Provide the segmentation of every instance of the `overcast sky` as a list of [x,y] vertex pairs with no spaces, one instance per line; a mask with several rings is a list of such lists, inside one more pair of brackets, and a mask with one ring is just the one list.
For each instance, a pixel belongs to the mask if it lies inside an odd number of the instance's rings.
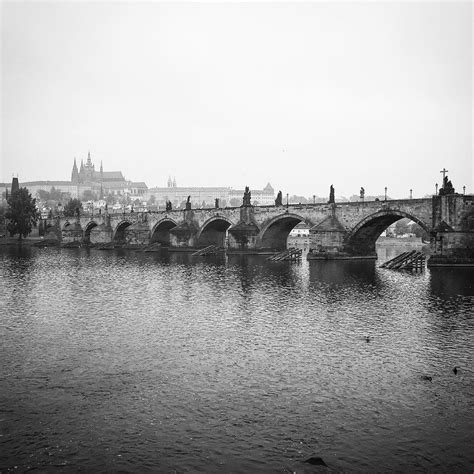
[[407,197],[411,187],[415,197],[433,192],[445,166],[457,191],[473,192],[472,123],[472,7],[470,2],[418,3],[164,3],[2,2],[2,83],[1,128],[2,136],[0,181],[11,181],[12,172],[22,180],[69,180],[74,157],[85,160],[89,149],[97,169],[102,159],[105,171],[121,170],[127,179],[146,182],[148,186],[165,186],[169,175],[176,177],[178,186],[225,186],[261,189],[270,181],[276,191],[307,196],[328,194],[330,184],[335,185],[336,196],[357,194],[363,185],[367,194],[383,194],[385,185],[391,197]]

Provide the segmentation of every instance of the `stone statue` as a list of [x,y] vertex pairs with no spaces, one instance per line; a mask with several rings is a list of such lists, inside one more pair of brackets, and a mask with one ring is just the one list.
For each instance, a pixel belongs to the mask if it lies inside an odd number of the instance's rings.
[[219,208],[219,199],[217,198],[215,198],[215,207],[216,209]]
[[328,203],[333,204],[331,203],[335,203],[335,193],[333,185],[331,185],[330,188],[330,192],[329,199]]
[[364,200],[365,194],[365,190],[362,186],[360,189],[360,199],[363,200]]
[[449,181],[447,176],[444,176],[443,180],[443,184],[439,191],[439,195],[455,194],[455,190],[453,186],[451,181],[450,180]]
[[186,205],[186,210],[191,210],[191,200],[190,202],[191,197],[190,194],[187,198]]
[[172,209],[172,205],[171,201],[166,201],[166,211],[171,211]]
[[251,206],[251,193],[248,186],[246,186],[245,189],[243,199],[243,206]]
[[280,190],[277,195],[276,199],[275,200],[275,206],[282,206],[282,191]]

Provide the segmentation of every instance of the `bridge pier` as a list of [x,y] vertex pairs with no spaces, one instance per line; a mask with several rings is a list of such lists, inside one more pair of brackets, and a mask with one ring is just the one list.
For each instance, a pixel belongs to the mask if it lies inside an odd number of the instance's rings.
[[170,229],[170,249],[174,248],[183,250],[187,248],[194,249],[197,244],[197,236],[199,227],[194,220],[194,211],[190,209],[183,210],[184,216],[184,222]]
[[80,223],[80,219],[76,219],[74,223],[65,224],[61,233],[61,241],[62,245],[73,246],[80,246],[83,241],[83,230]]
[[433,215],[432,248],[432,255],[428,261],[428,266],[432,267],[437,266],[465,265],[474,266],[474,196],[470,195],[468,196],[456,194],[433,196]]
[[97,244],[107,244],[112,242],[113,231],[111,227],[104,224],[100,224],[92,229],[90,233],[90,243],[94,245]]
[[[336,216],[337,205],[332,202],[330,212],[332,213],[322,221],[310,229],[309,247],[309,251],[307,255],[307,260],[347,259],[355,257],[354,252],[350,252],[346,247],[346,240],[348,232]],[[372,253],[365,258],[375,258]]]
[[228,229],[228,250],[231,252],[235,251],[242,252],[246,252],[255,251],[257,247],[257,237],[259,233],[259,229],[255,222],[254,215],[254,210],[253,206],[242,206],[240,209],[240,218],[238,223]]

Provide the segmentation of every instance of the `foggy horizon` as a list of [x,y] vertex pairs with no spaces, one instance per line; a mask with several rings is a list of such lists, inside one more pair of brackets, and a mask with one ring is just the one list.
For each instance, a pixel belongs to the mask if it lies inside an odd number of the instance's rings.
[[355,195],[363,185],[367,196],[387,194],[393,198],[418,197],[434,193],[436,182],[441,186],[444,167],[457,192],[473,193],[472,136],[472,7],[469,2],[445,3],[246,3],[242,4],[162,3],[131,4],[115,3],[28,3],[2,2],[2,158],[0,162],[0,182],[10,182],[13,174],[21,181],[70,181],[73,159],[86,161],[88,150],[97,170],[102,160],[104,171],[121,171],[127,180],[145,182],[148,187],[165,187],[170,175],[182,187],[223,187],[261,189],[269,182],[276,191],[307,197],[328,195],[332,183],[337,197]]

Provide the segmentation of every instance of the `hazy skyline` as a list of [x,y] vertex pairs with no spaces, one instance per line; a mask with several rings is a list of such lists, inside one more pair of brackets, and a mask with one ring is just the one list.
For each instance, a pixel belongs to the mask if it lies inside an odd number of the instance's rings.
[[128,180],[145,181],[149,187],[166,185],[168,176],[176,177],[179,186],[225,186],[261,189],[269,182],[284,193],[325,196],[333,183],[337,196],[357,194],[363,185],[367,195],[383,194],[385,185],[392,197],[407,197],[411,187],[416,198],[434,192],[434,183],[441,183],[440,170],[445,166],[457,191],[473,192],[472,135],[472,7],[470,2],[422,3],[162,3],[2,2],[2,142],[0,166],[0,182],[10,181],[13,173],[22,180],[69,180],[74,157],[85,160],[89,149],[97,169],[102,159],[104,170],[121,170]]

